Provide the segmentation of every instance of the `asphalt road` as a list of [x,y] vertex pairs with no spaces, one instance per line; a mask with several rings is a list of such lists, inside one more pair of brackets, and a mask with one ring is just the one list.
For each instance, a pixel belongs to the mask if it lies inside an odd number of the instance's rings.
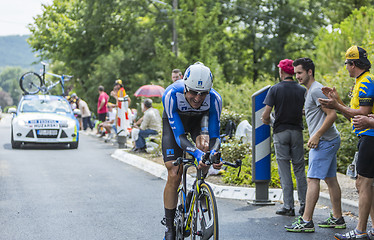
[[[32,145],[16,150],[11,149],[10,140],[10,126],[9,119],[2,119],[0,125],[0,240],[65,240],[144,239],[163,239],[163,227],[160,223],[163,213],[162,194],[165,182],[149,174],[111,158],[110,154],[114,152],[115,147],[94,137],[81,134],[80,143],[78,150],[70,150],[65,147],[50,145],[44,146]],[[217,199],[220,223],[220,239],[251,239],[255,240],[268,239],[285,239],[289,240],[304,239],[316,240],[333,239],[334,230],[316,228],[316,233],[308,234],[287,233],[282,226],[292,222],[294,218],[279,216],[273,214],[280,205],[264,207],[249,205],[244,201],[221,199]],[[329,213],[329,209],[318,207],[315,214],[315,221],[325,220]],[[349,229],[353,229],[356,221],[354,218],[346,217]]]

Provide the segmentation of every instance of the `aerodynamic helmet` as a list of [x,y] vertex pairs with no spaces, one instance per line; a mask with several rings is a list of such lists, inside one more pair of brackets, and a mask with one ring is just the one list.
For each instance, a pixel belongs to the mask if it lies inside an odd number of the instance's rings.
[[189,66],[185,72],[184,77],[184,83],[187,91],[194,90],[192,91],[203,92],[210,91],[213,85],[213,76],[209,68],[204,65],[204,64],[200,62],[196,62],[195,64]]

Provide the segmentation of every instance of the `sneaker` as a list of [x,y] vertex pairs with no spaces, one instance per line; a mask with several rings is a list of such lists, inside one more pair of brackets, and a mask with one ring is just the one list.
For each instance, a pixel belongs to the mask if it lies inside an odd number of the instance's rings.
[[355,229],[351,231],[344,234],[336,233],[335,234],[335,239],[340,240],[355,240],[359,239],[364,240],[369,240],[368,234],[366,232],[361,234],[358,234]]
[[333,213],[330,213],[330,217],[324,221],[318,223],[318,226],[322,228],[329,228],[344,229],[346,228],[346,224],[344,219],[345,218],[341,217],[338,219],[334,218],[332,214]]
[[174,227],[174,229],[170,229],[167,227],[166,226],[164,240],[175,240],[176,238],[176,231]]
[[295,216],[295,212],[294,209],[287,209],[283,207],[282,208],[276,211],[276,214],[280,215],[291,216]]
[[286,230],[290,232],[305,232],[310,233],[315,231],[314,224],[312,220],[308,222],[309,223],[304,222],[303,218],[301,216],[295,219],[297,220],[291,225],[285,226]]
[[370,240],[374,240],[374,232],[372,228],[371,230],[369,230],[367,231],[368,237]]

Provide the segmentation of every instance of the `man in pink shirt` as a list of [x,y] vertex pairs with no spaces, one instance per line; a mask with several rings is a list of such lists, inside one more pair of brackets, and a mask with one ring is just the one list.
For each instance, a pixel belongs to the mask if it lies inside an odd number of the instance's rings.
[[104,122],[106,119],[107,111],[108,113],[107,105],[109,97],[105,91],[104,93],[104,87],[102,86],[100,86],[98,87],[99,95],[97,109],[98,116],[98,120],[102,122]]

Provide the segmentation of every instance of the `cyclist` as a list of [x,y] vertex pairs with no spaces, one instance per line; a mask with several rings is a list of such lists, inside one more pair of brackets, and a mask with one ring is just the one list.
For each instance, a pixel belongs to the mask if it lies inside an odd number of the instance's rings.
[[[164,191],[164,200],[166,227],[164,240],[175,240],[175,231],[174,220],[177,203],[177,190],[181,180],[182,173],[179,169],[179,166],[174,166],[172,162],[183,155],[183,150],[196,158],[199,163],[199,168],[203,168],[205,174],[208,170],[207,166],[201,161],[208,150],[212,156],[219,150],[220,146],[219,129],[222,106],[222,99],[218,92],[212,88],[213,82],[213,77],[210,69],[200,62],[198,62],[189,66],[184,75],[183,81],[177,81],[170,85],[165,91],[162,100],[164,106],[163,123],[162,149],[164,162],[168,172],[168,176]],[[213,164],[213,168],[220,169],[222,163],[217,164]],[[190,133],[192,139],[196,145],[188,140],[187,133]]]

